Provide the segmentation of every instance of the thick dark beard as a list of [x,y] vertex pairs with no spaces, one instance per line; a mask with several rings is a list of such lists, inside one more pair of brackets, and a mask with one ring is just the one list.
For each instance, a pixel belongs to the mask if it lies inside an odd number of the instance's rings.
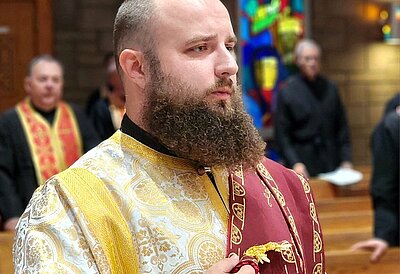
[[[265,143],[254,126],[250,117],[244,110],[241,93],[237,87],[232,87],[231,103],[222,101],[212,105],[204,100],[208,92],[203,92],[201,98],[192,96],[201,92],[183,84],[178,80],[163,74],[159,65],[152,63],[152,80],[146,91],[149,96],[145,109],[144,122],[152,135],[156,137],[159,141],[178,156],[187,159],[195,161],[204,166],[224,165],[230,168],[236,168],[241,165],[245,168],[255,167],[265,152]],[[222,81],[216,86],[227,84]],[[189,95],[184,98],[183,94]]]

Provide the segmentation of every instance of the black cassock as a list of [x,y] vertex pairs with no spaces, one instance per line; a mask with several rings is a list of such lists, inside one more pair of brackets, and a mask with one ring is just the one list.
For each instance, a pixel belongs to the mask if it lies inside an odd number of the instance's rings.
[[305,164],[310,176],[314,176],[320,173],[332,171],[339,166],[342,161],[351,161],[351,146],[346,113],[335,85],[325,78],[318,76],[314,82],[307,81],[300,74],[296,74],[288,79],[283,88],[278,95],[276,115],[274,123],[275,127],[275,141],[284,164],[288,167],[292,168],[294,164],[300,162]]
[[109,108],[109,102],[107,98],[101,98],[95,102],[91,108],[89,116],[97,132],[102,140],[104,140],[108,138],[115,133],[116,129],[115,130],[114,126]]
[[384,117],[375,129],[372,136],[373,172],[371,189],[371,193],[373,198],[374,212],[374,236],[386,240],[392,246],[399,246],[399,236],[400,232],[399,227],[399,210],[400,206],[399,199],[399,188],[400,180],[399,176],[400,162],[399,164],[400,152],[399,146],[400,138],[399,134],[400,128],[400,116],[394,110]]
[[[19,119],[15,107],[3,113],[0,118],[0,214],[4,220],[14,217],[18,217],[22,214],[28,203],[34,191],[38,186],[36,175],[28,143],[21,123]],[[97,145],[100,140],[92,124],[83,112],[78,107],[71,105],[73,111],[78,123],[84,152],[85,152]],[[45,113],[38,111],[51,125],[53,123],[55,111]]]

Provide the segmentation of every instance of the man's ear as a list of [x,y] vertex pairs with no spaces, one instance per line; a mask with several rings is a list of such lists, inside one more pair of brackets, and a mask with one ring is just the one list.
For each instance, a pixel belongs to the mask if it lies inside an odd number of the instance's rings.
[[26,93],[29,94],[31,89],[31,78],[30,76],[26,76],[24,79],[24,88]]
[[120,65],[126,77],[137,84],[140,88],[144,89],[146,81],[145,73],[143,65],[144,61],[144,56],[142,52],[137,50],[129,49],[125,49],[119,54],[119,59]]

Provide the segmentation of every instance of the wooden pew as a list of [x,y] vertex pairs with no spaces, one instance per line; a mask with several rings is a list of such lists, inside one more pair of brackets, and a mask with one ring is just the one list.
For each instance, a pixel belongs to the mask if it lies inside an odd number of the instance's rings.
[[14,239],[14,232],[0,232],[0,274],[9,274],[14,273],[13,267],[12,252],[12,247]]
[[316,206],[319,214],[325,213],[342,212],[350,212],[359,211],[372,210],[372,204],[370,196],[361,197],[345,197],[325,199],[321,199],[316,201]]
[[390,248],[378,263],[371,263],[370,258],[371,252],[365,251],[353,251],[349,250],[331,251],[326,252],[326,272],[329,274],[375,274],[379,273],[390,274],[400,274],[400,248]]
[[373,215],[372,210],[367,210],[363,211],[343,212],[339,213],[335,212],[331,213],[323,213],[319,214],[319,219],[324,233],[325,232],[347,229],[368,228],[372,228],[373,219]]
[[336,197],[335,194],[335,186],[327,181],[321,180],[315,178],[311,178],[309,181],[311,187],[314,195],[315,200],[318,201],[324,199],[331,199]]
[[325,251],[340,250],[348,250],[354,244],[360,241],[369,240],[372,236],[372,232],[371,228],[356,228],[358,229],[351,228],[353,229],[348,229],[328,231],[323,231],[323,234]]

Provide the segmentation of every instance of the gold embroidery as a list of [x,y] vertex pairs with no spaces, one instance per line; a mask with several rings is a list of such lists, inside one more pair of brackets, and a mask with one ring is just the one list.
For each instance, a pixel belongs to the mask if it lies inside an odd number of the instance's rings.
[[262,163],[259,163],[257,166],[257,168],[261,174],[263,176],[267,179],[272,181],[274,180],[270,173],[269,172]]
[[242,234],[240,230],[232,223],[231,234],[231,242],[237,245],[241,243],[242,241]]
[[271,200],[271,194],[270,190],[266,187],[264,192],[264,196],[267,200],[267,202],[270,208],[271,207],[272,209],[272,204],[270,198]]
[[321,252],[322,248],[322,240],[318,232],[316,231],[314,231],[314,252],[316,253]]
[[315,205],[314,203],[310,203],[310,215],[316,223],[317,221],[318,223],[317,219],[317,215]]
[[160,189],[156,187],[153,183],[149,182],[143,181],[136,186],[135,191],[137,198],[144,203],[150,205],[155,205],[166,204],[167,202],[166,198],[160,190]]
[[307,180],[307,179],[304,178],[303,175],[299,174],[296,173],[296,174],[300,180],[303,186],[305,193],[307,193],[307,194],[311,192],[311,188]]
[[282,207],[285,207],[286,206],[286,202],[284,196],[278,189],[273,187],[272,189],[274,192],[278,200]]
[[281,244],[286,244],[290,245],[290,247],[286,249],[282,250],[281,255],[284,260],[289,263],[295,263],[296,261],[296,259],[293,251],[293,247],[289,242],[285,241]]
[[313,274],[323,274],[322,271],[322,265],[323,264],[320,263],[316,264],[313,270]]
[[209,268],[220,260],[221,260],[221,254],[223,254],[223,250],[214,243],[210,241],[206,242],[205,242],[200,245],[198,255],[199,253],[199,262],[202,269],[205,270],[209,269]]
[[292,217],[294,216],[289,216],[289,220],[290,226],[291,226],[294,233],[297,238],[299,238],[298,232],[297,229],[294,218]]
[[173,244],[175,247],[175,241],[178,241],[177,237],[172,238],[168,237],[173,233],[163,231],[160,227],[152,227],[148,221],[144,219],[140,219],[138,222],[139,226],[141,227],[135,235],[137,240],[140,251],[140,255],[144,257],[149,257],[150,263],[155,266],[156,266],[158,270],[163,271],[166,263],[169,256],[176,256],[179,254],[176,248],[172,249]]
[[232,205],[234,215],[243,222],[244,220],[245,209],[244,205],[237,203],[236,203]]
[[204,224],[204,219],[198,217],[202,215],[202,214],[200,210],[196,204],[187,200],[182,200],[184,201],[174,201],[172,202],[174,215],[182,221],[188,223],[188,224],[197,226],[202,224],[203,222]]
[[234,181],[233,184],[233,191],[235,196],[245,196],[245,190],[242,185],[241,186],[238,182]]

